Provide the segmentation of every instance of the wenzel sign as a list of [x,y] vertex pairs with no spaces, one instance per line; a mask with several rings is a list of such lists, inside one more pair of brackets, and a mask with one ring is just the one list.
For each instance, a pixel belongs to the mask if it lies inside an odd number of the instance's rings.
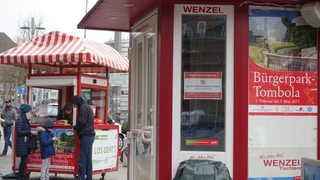
[[208,13],[210,14],[223,13],[222,10],[222,8],[218,6],[183,6],[183,11],[186,13]]

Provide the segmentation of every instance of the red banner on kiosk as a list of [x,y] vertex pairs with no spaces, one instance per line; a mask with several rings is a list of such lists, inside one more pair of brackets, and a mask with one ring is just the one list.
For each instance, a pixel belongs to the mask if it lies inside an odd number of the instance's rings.
[[[51,158],[50,167],[50,168],[57,169],[70,170],[74,170],[75,168],[74,161],[75,163],[75,157],[74,153],[65,153],[59,152],[55,154],[57,155]],[[40,152],[35,152],[35,153],[28,156],[27,163],[27,168],[41,168],[41,164],[42,164]]]
[[277,71],[264,68],[257,65],[249,57],[249,114],[257,114],[264,115],[262,114],[275,115],[287,114],[300,115],[315,115],[317,112],[317,72],[311,71]]

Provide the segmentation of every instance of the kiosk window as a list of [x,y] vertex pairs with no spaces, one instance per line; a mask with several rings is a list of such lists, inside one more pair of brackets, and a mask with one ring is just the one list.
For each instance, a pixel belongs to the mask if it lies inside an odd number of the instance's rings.
[[97,119],[101,119],[104,120],[105,116],[106,96],[106,92],[105,90],[93,89],[86,88],[82,88],[81,90],[81,94],[82,96],[85,100],[92,108],[94,113],[94,117]]
[[58,104],[58,98],[59,90],[55,89],[39,88],[32,88],[31,91],[32,97],[30,103],[32,107],[33,116],[31,120],[33,122],[41,122],[45,120],[50,119],[55,120],[58,114],[59,109]]
[[181,54],[182,60],[181,68],[182,72],[181,79],[181,142],[180,147],[182,151],[225,151],[225,80],[226,58],[226,15],[182,15],[182,30],[181,34],[182,44]]

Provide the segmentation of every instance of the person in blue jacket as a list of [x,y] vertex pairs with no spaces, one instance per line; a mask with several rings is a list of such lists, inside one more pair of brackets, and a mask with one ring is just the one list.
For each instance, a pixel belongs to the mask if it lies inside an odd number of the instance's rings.
[[54,122],[51,120],[47,120],[44,124],[42,129],[41,127],[37,128],[38,130],[38,137],[40,144],[40,150],[42,162],[41,171],[41,180],[49,180],[49,169],[50,165],[51,157],[55,155],[54,145],[53,145],[55,140],[56,141],[59,139],[53,135],[52,130],[54,127]]
[[31,106],[27,104],[22,104],[20,107],[20,111],[21,111],[20,115],[17,120],[15,125],[16,137],[16,147],[15,145],[16,151],[16,156],[21,158],[20,159],[18,178],[20,180],[25,180],[26,178],[24,174],[24,170],[27,162],[27,157],[29,153],[28,146],[28,144],[31,139],[31,135],[37,135],[37,131],[35,130],[36,131],[31,130],[30,121],[29,123],[31,116]]

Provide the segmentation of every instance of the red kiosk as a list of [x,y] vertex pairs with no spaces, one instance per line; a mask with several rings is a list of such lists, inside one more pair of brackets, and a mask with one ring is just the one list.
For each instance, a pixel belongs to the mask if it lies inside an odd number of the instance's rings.
[[[59,32],[50,32],[48,34],[38,37],[12,49],[0,54],[0,64],[9,64],[20,67],[28,68],[28,77],[26,82],[27,88],[27,103],[33,106],[35,116],[31,121],[32,129],[40,125],[47,119],[55,119],[55,127],[53,132],[59,139],[55,145],[56,156],[52,157],[51,162],[50,173],[61,174],[72,174],[76,177],[78,170],[77,158],[79,151],[79,141],[76,135],[71,131],[72,127],[64,120],[56,120],[57,112],[67,103],[68,103],[73,95],[81,95],[94,110],[95,118],[95,128],[96,134],[93,146],[93,174],[101,174],[104,178],[105,172],[118,171],[118,138],[119,130],[118,126],[108,124],[108,77],[99,75],[97,73],[124,72],[128,71],[128,60],[112,48],[104,44],[94,42],[83,38],[75,37]],[[40,172],[41,168],[41,161],[39,147],[34,153],[28,156],[26,172]],[[20,159],[15,157],[15,150],[12,157],[13,171],[17,171]],[[76,121],[76,109],[73,112],[73,125]]]

